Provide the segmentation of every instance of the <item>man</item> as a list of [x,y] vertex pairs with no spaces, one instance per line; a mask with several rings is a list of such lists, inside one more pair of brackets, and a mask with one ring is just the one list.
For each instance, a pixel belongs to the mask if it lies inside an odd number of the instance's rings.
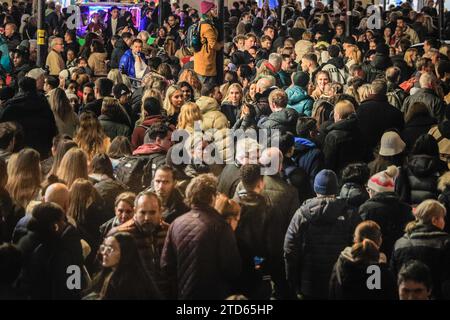
[[287,108],[288,98],[286,93],[281,89],[276,89],[270,93],[269,98],[269,105],[272,112],[267,118],[260,120],[258,126],[263,129],[272,130],[279,130],[281,134],[288,132],[295,133],[295,130],[298,117],[298,113],[292,108]]
[[342,250],[350,244],[354,228],[361,219],[352,215],[352,211],[348,208],[345,200],[336,198],[339,192],[337,175],[332,171],[324,169],[317,174],[314,183],[314,190],[317,196],[304,202],[302,206],[295,212],[287,231],[284,243],[284,254],[287,276],[291,291],[291,297],[295,297],[298,292],[308,299],[328,299],[329,281],[334,265]]
[[410,260],[403,265],[399,272],[397,281],[398,287],[398,292],[400,300],[430,300],[432,292],[432,281],[431,272],[428,266],[424,263],[417,260]]
[[248,31],[248,29],[251,25],[252,21],[252,17],[250,13],[249,12],[245,12],[241,17],[241,19],[237,26],[236,31],[236,35],[243,35],[247,33]]
[[261,37],[261,48],[267,50],[269,52],[270,52],[272,45],[272,40],[269,36],[265,35]]
[[407,97],[403,103],[402,112],[406,114],[409,108],[413,103],[418,102],[422,102],[428,107],[431,116],[435,118],[438,122],[442,121],[444,117],[446,106],[445,102],[437,95],[435,90],[437,81],[436,77],[431,73],[422,73],[419,80],[420,88],[414,94]]
[[425,55],[429,53],[431,49],[439,49],[439,41],[436,39],[426,39],[423,46],[424,54]]
[[241,269],[241,261],[235,238],[231,227],[214,208],[217,191],[217,179],[211,174],[201,174],[191,180],[186,191],[186,198],[191,210],[174,221],[169,228],[161,259],[161,268],[169,280],[172,291],[168,298],[184,300],[213,299],[219,300],[224,299],[232,293],[232,282],[239,276]]
[[199,77],[202,83],[214,82],[217,74],[216,63],[216,56],[218,51],[223,47],[223,43],[218,43],[218,32],[213,23],[214,18],[217,18],[217,8],[214,3],[206,1],[202,1],[200,5],[200,10],[203,17],[201,21],[200,34],[202,45],[200,51],[194,53],[194,70]]
[[119,102],[122,113],[116,115],[118,121],[130,127],[132,130],[137,119],[133,114],[132,109],[130,103],[131,91],[124,83],[120,83],[115,85],[112,90],[114,96]]
[[407,39],[401,39],[397,45],[395,49],[396,50],[396,54],[395,55],[390,57],[393,64],[393,66],[398,67],[401,71],[401,76],[399,82],[400,83],[409,79],[407,78],[410,77],[408,65],[407,65],[405,60],[404,59],[404,55],[406,51],[410,46],[411,48],[411,42]]
[[13,23],[8,23],[5,25],[4,34],[8,46],[8,50],[11,52],[16,49],[16,47],[20,44],[21,40],[20,34],[17,31],[17,26]]
[[81,109],[81,112],[92,111],[98,118],[101,113],[101,109],[104,97],[109,97],[112,93],[113,83],[110,79],[104,78],[98,78],[95,82],[94,92],[95,100],[91,102],[86,104],[84,108]]
[[286,93],[288,98],[288,103],[287,107],[296,110],[300,115],[304,115],[310,117],[312,113],[313,104],[314,102],[312,98],[308,95],[307,91],[307,87],[309,83],[309,74],[305,72],[295,72],[292,76],[292,85],[286,89]]
[[401,69],[395,66],[389,68],[386,70],[387,92],[387,98],[389,103],[401,111],[403,103],[407,96],[405,92],[399,87],[401,76]]
[[292,74],[292,65],[293,61],[290,55],[282,55],[282,62],[280,71],[277,73],[280,78],[282,86],[282,88],[286,89],[288,87],[292,84],[291,76]]
[[19,83],[19,92],[11,99],[6,103],[3,112],[0,117],[0,122],[11,121],[15,121],[22,125],[25,136],[25,145],[35,149],[40,153],[41,159],[46,159],[49,155],[52,144],[53,137],[57,134],[57,129],[54,116],[51,110],[47,100],[44,96],[38,93],[36,87],[36,82],[33,78],[24,77]]
[[276,37],[275,36],[275,30],[274,26],[270,25],[266,25],[263,29],[264,34],[265,36],[269,36],[273,43]]
[[274,77],[276,81],[276,86],[280,88],[282,87],[282,83],[280,77],[278,73],[281,69],[282,61],[283,59],[281,55],[277,53],[271,53],[267,62],[264,62],[263,65],[268,70],[268,74]]
[[76,33],[72,30],[67,30],[64,35],[64,43],[65,41],[64,49],[65,47],[64,53],[64,57],[67,57],[67,52],[68,50],[72,50],[75,54],[77,56],[78,56],[80,48],[80,46],[76,38]]
[[343,59],[340,53],[340,48],[335,45],[331,45],[327,48],[330,58],[326,63],[320,70],[326,71],[330,74],[330,81],[345,84],[347,80],[348,76],[348,72]]
[[168,35],[172,36],[177,44],[179,41],[180,33],[179,35],[180,28],[179,24],[179,20],[178,16],[172,14],[168,16],[167,21],[165,24],[166,28],[168,32]]
[[315,83],[316,77],[317,72],[320,71],[319,64],[318,66],[317,55],[314,53],[306,53],[301,59],[301,71],[306,72],[309,74],[311,82],[313,85]]
[[55,2],[51,1],[47,4],[47,8],[45,11],[45,22],[47,26],[47,31],[49,35],[53,35],[55,31],[57,31],[58,30],[60,25],[58,16],[56,12],[56,6]]
[[138,39],[134,39],[132,43],[131,49],[128,49],[120,59],[119,66],[119,70],[127,75],[131,78],[142,79],[147,70],[147,66],[145,57],[142,52],[143,44],[142,40]]
[[401,201],[394,190],[395,186],[394,181],[398,174],[398,169],[394,166],[389,166],[386,171],[378,172],[369,179],[368,184],[369,199],[360,206],[359,210],[359,214],[363,220],[372,220],[379,224],[382,234],[383,241],[381,246],[380,251],[386,254],[387,257],[391,257],[395,242],[403,235],[404,229],[408,222],[414,219],[409,205]]
[[387,90],[387,86],[385,80],[376,80],[371,83],[371,95],[369,95],[368,99],[361,103],[357,111],[357,114],[359,122],[359,127],[363,137],[364,142],[368,152],[367,156],[371,157],[373,149],[379,144],[382,134],[388,129],[396,128],[400,133],[404,125],[403,115],[401,111],[390,104],[389,103],[386,96]]
[[108,19],[105,34],[108,39],[109,39],[114,35],[116,35],[118,30],[126,25],[125,21],[119,17],[119,8],[116,6],[112,6],[110,12],[110,18]]
[[137,195],[135,201],[135,212],[133,218],[121,225],[113,229],[109,232],[108,236],[121,232],[129,232],[134,238],[138,248],[139,255],[147,271],[152,276],[162,293],[168,294],[165,286],[164,281],[161,275],[160,264],[160,260],[168,225],[162,221],[161,203],[157,195],[150,191],[144,191]]
[[40,68],[35,68],[31,70],[24,76],[34,79],[36,82],[36,88],[38,92],[43,93],[44,87],[45,76],[46,74],[44,70]]
[[314,45],[312,41],[313,35],[311,32],[307,31],[303,33],[302,38],[301,40],[297,41],[294,48],[296,56],[296,62],[300,64],[301,60],[305,54],[314,52]]
[[29,52],[27,48],[20,48],[13,50],[13,64],[14,68],[12,74],[11,73],[12,80],[10,85],[14,90],[18,91],[18,83],[32,68],[32,67],[29,61]]
[[153,181],[153,186],[150,190],[156,193],[161,201],[162,207],[162,214],[163,220],[167,223],[171,223],[177,218],[190,210],[184,203],[184,198],[182,194],[176,186],[175,172],[173,168],[166,165],[162,165],[156,170],[155,175]]
[[410,27],[406,24],[405,19],[405,18],[401,16],[397,18],[397,27],[401,28],[402,29],[404,34],[408,36],[410,41],[412,45],[416,44],[420,42],[419,38],[415,30]]
[[46,63],[46,65],[49,69],[49,74],[58,77],[60,72],[65,68],[64,60],[63,59],[61,55],[64,51],[64,44],[63,39],[59,37],[54,37],[51,41],[49,45],[50,51],[47,56]]
[[365,154],[362,149],[361,134],[358,126],[358,122],[353,104],[346,100],[341,100],[334,106],[334,123],[325,128],[325,136],[322,149],[324,154],[325,168],[332,170],[338,173],[350,163],[363,160]]
[[89,82],[85,84],[82,89],[82,105],[80,108],[80,110],[84,109],[88,103],[93,102],[95,99],[95,93],[94,91],[95,85],[93,82]]
[[99,229],[102,238],[105,238],[112,229],[121,225],[132,219],[134,215],[134,206],[136,195],[131,192],[124,192],[119,194],[114,201],[114,210],[115,216],[100,226]]
[[59,79],[53,76],[52,76],[48,75],[50,76],[45,76],[44,81],[44,91],[47,98],[50,99],[51,93],[53,90],[59,87]]
[[275,88],[276,81],[274,77],[269,75],[261,78],[257,81],[256,86],[256,95],[255,93],[256,104],[255,108],[256,114],[256,122],[258,122],[261,118],[270,116],[271,111],[268,100],[270,94]]
[[245,296],[255,299],[266,299],[270,298],[270,292],[267,296],[257,291],[261,286],[262,278],[255,269],[254,257],[258,257],[266,259],[269,244],[267,242],[268,238],[267,231],[269,220],[269,205],[266,198],[262,194],[264,190],[264,176],[261,175],[261,166],[257,164],[246,164],[240,167],[240,178],[242,186],[238,192],[234,195],[234,200],[241,206],[241,219],[235,232],[237,244],[241,255],[243,270],[238,284]]

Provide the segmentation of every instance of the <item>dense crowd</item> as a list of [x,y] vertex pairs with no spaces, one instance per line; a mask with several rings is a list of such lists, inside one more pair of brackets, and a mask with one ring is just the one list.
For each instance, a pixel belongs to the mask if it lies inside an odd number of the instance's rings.
[[450,15],[446,12],[443,27],[438,30],[438,5],[431,0],[416,12],[408,1],[381,11],[380,29],[372,29],[369,10],[358,0],[350,9],[342,2],[285,1],[281,9],[242,0],[225,9],[224,22],[219,22],[217,4],[201,0],[198,10],[176,2],[143,3],[140,17],[114,6],[88,15],[82,14],[82,28],[71,29],[66,8],[48,1],[44,21],[49,47],[44,66],[37,67],[37,16],[32,1],[16,2],[0,5],[0,52],[0,299],[183,299],[450,299],[450,226],[447,213],[450,208],[450,45],[438,40],[440,34],[450,40]]

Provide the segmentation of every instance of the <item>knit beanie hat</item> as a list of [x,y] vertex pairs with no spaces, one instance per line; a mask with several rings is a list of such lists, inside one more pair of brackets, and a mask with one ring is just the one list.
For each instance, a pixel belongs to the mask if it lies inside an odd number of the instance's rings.
[[209,11],[216,7],[216,5],[214,3],[206,1],[202,1],[200,4],[200,13],[203,15],[207,14]]
[[337,195],[338,193],[338,180],[336,175],[333,170],[323,169],[316,176],[314,182],[314,190],[317,194],[324,195]]
[[304,88],[308,85],[310,78],[309,74],[301,71],[297,72],[295,72],[293,76],[293,81],[294,85]]
[[389,131],[384,133],[382,137],[380,142],[380,146],[379,155],[384,156],[392,156],[397,155],[404,151],[406,145],[397,132],[393,131]]
[[394,180],[397,176],[399,172],[398,168],[395,165],[390,166],[384,171],[377,173],[370,178],[368,182],[368,187],[376,192],[393,192],[395,189],[395,184]]

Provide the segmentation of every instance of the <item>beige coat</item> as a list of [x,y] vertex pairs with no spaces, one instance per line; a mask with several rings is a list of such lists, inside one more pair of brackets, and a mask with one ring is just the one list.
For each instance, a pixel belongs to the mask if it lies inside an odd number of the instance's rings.
[[60,54],[53,50],[52,50],[48,53],[46,61],[46,66],[48,66],[49,70],[49,74],[53,76],[59,76],[59,74],[65,67],[64,61]]
[[88,60],[88,64],[95,76],[103,75],[107,75],[107,69],[105,61],[107,57],[107,53],[103,53],[95,52],[96,53],[91,53]]

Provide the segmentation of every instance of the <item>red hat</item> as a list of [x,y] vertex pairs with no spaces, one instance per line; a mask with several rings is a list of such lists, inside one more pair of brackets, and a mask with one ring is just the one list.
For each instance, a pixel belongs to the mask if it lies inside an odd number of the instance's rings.
[[214,3],[206,1],[202,1],[200,5],[200,12],[202,15],[206,14],[211,10],[215,8],[217,6]]

